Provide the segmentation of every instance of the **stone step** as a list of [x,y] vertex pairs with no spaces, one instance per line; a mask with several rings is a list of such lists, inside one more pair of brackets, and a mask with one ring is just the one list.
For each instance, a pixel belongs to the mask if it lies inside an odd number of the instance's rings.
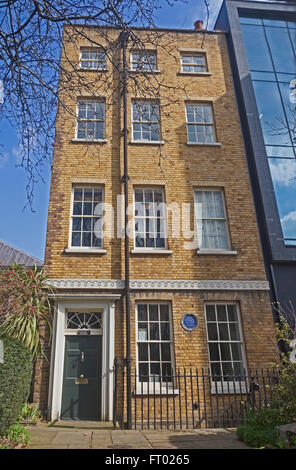
[[51,423],[47,423],[47,426],[51,428],[62,429],[77,429],[98,430],[109,430],[109,431],[114,429],[114,425],[113,422],[107,421],[90,421],[68,420],[61,420],[59,421],[55,421]]

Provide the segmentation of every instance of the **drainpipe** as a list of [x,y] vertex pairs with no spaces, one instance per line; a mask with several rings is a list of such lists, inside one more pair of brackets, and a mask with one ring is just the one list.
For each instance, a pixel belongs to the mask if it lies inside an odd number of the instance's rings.
[[126,53],[128,38],[128,32],[122,31],[119,38],[123,53],[122,52],[123,66],[122,86],[123,102],[123,132],[124,146],[123,150],[124,162],[124,173],[123,177],[124,191],[125,221],[125,288],[126,310],[126,372],[127,382],[126,386],[127,412],[127,428],[132,429],[131,398],[131,347],[130,343],[131,339],[130,312],[130,279],[129,256],[129,245],[128,222],[128,184],[129,180],[128,171],[128,141],[127,112],[127,66]]

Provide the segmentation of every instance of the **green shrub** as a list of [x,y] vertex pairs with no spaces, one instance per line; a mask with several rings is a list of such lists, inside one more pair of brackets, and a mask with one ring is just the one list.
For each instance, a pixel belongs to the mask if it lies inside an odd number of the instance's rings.
[[245,425],[247,426],[242,426],[237,429],[237,434],[240,440],[244,441],[248,446],[255,448],[264,447],[269,444],[270,445],[275,445],[278,439],[278,435],[276,430],[272,427],[257,427],[251,426]]
[[27,429],[23,428],[20,424],[16,424],[9,427],[5,437],[11,441],[14,442],[21,444],[28,444],[30,440],[30,435]]
[[277,401],[280,407],[282,416],[283,415],[286,423],[292,422],[296,416],[296,364],[288,362],[283,359],[282,364],[280,370],[279,379],[279,383],[272,387],[273,396]]
[[278,425],[283,424],[284,420],[283,416],[281,415],[279,410],[271,407],[267,407],[262,409],[252,410],[248,411],[246,418],[246,423],[248,426],[265,428],[274,427]]
[[7,337],[0,333],[0,338],[3,343],[4,349],[4,362],[0,364],[0,435],[4,435],[10,426],[18,422],[21,412],[23,406],[26,402],[28,398],[30,390],[33,367],[32,358],[31,354],[25,346],[19,343],[16,339]]

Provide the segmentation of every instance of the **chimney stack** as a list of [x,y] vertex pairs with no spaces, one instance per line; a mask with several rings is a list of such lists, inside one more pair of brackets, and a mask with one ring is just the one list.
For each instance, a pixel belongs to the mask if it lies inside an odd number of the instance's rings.
[[203,21],[201,20],[197,20],[196,22],[195,20],[194,27],[194,28],[196,31],[204,29],[203,28]]

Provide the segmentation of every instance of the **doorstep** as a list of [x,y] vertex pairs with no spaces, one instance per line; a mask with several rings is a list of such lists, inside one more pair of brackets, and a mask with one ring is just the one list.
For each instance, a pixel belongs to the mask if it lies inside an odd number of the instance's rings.
[[[109,421],[91,421],[69,420],[61,420],[59,421],[54,421],[49,423],[45,423],[45,426],[52,428],[65,429],[77,429],[98,430],[110,430],[108,431],[114,430],[114,426],[113,422]],[[118,422],[115,429],[119,428]]]

